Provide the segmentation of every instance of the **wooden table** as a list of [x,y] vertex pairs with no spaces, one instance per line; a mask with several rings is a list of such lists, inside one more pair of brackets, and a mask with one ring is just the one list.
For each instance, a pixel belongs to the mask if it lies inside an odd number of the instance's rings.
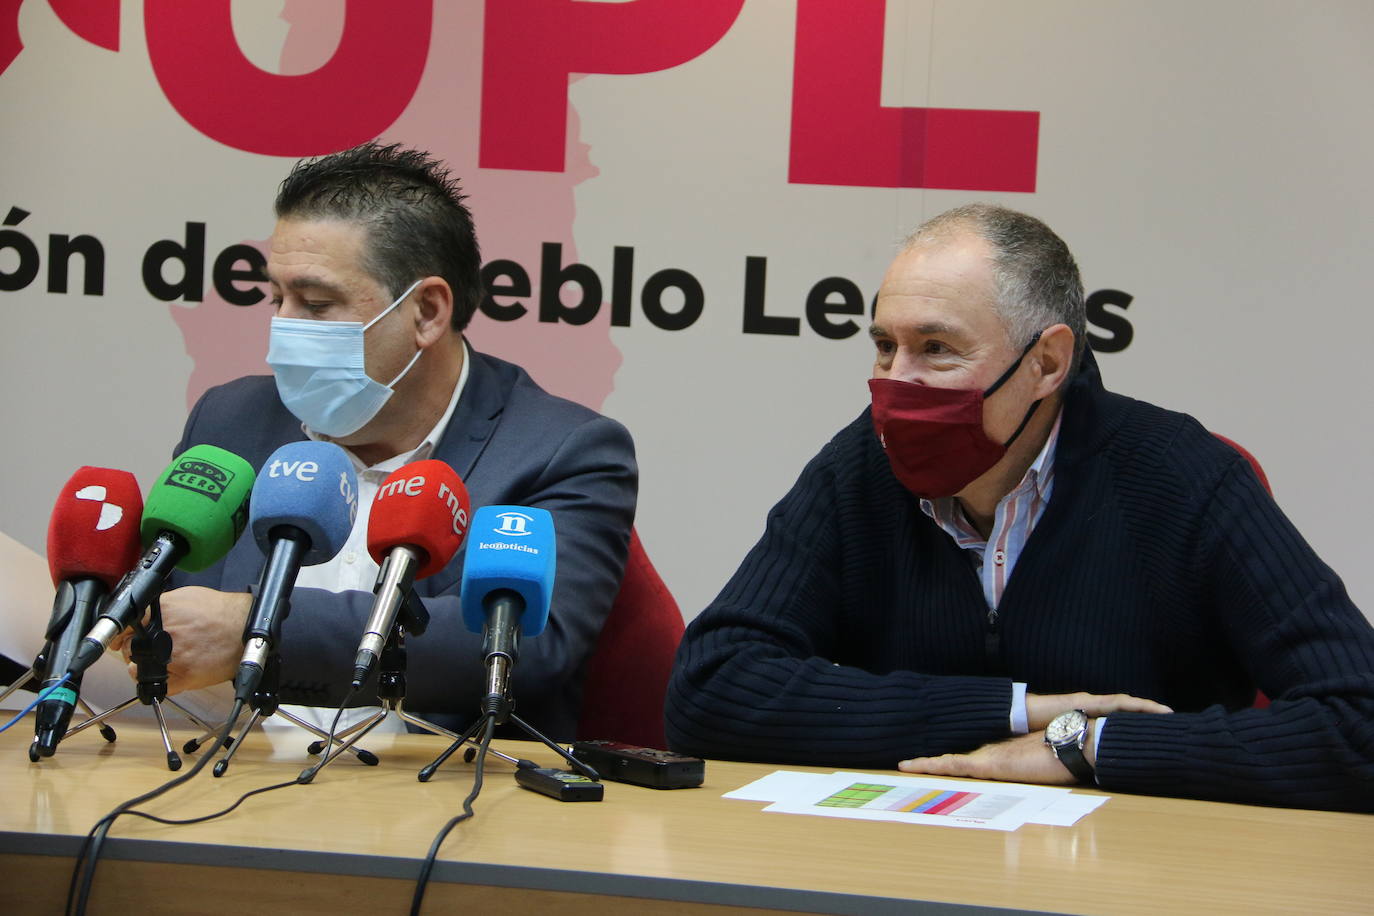
[[[459,825],[445,842],[424,903],[431,913],[726,913],[770,910],[859,914],[984,912],[993,908],[1074,913],[1374,913],[1374,817],[1118,795],[1072,828],[1029,825],[1010,833],[761,813],[762,804],[720,798],[776,767],[709,761],[705,788],[662,792],[609,782],[602,803],[561,803],[516,786],[508,763],[492,757],[474,819]],[[375,769],[342,758],[312,783],[255,796],[228,817],[197,825],[171,827],[123,817],[110,834],[91,898],[92,913],[407,913],[417,869],[439,827],[456,812],[471,786],[472,766],[456,755],[429,784],[418,783],[414,774],[446,744],[436,737],[400,735],[365,742],[383,758]],[[0,913],[59,913],[80,837],[109,809],[169,778],[154,732],[138,724],[121,724],[116,745],[86,732],[63,743],[54,757],[32,765],[26,755],[33,728],[22,721],[0,738]],[[251,788],[293,778],[307,760],[303,732],[271,737],[255,732],[221,780],[207,771],[147,807],[170,818],[216,811]],[[505,751],[549,763],[554,756],[535,744],[496,742]]]

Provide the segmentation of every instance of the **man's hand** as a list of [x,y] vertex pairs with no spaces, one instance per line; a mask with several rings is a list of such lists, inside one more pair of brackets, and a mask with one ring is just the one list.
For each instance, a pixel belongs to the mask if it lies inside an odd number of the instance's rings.
[[[954,754],[900,761],[898,770],[909,773],[1053,785],[1071,785],[1077,782],[1072,773],[1059,761],[1050,747],[1045,744],[1043,730],[986,745],[966,754]],[[1092,720],[1084,752],[1092,764],[1092,733],[1097,723]]]
[[1026,694],[1026,701],[1029,732],[1043,731],[1054,718],[1064,712],[1080,708],[1091,718],[1117,712],[1171,713],[1173,709],[1154,701],[1123,694],[1099,695],[1081,692],[1069,694],[1049,695]]
[[[173,639],[172,655],[168,665],[168,695],[210,686],[234,678],[243,649],[243,632],[253,597],[246,593],[230,593],[197,586],[188,586],[163,593],[160,600],[163,626]],[[129,642],[133,634],[127,628],[111,645],[111,649],[122,651],[127,662],[130,656]],[[130,661],[129,674],[136,678],[137,668]]]

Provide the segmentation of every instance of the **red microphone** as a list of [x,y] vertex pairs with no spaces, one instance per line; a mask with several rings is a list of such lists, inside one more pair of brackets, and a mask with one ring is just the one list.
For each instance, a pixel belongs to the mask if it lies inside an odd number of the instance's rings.
[[444,462],[432,459],[412,463],[394,471],[383,481],[373,501],[369,518],[367,544],[369,553],[380,566],[373,608],[356,657],[353,681],[354,688],[360,688],[372,672],[402,605],[410,600],[414,581],[437,573],[449,563],[464,541],[470,519],[470,505],[467,490],[458,474]]
[[123,575],[139,562],[141,547],[139,530],[144,504],[136,479],[127,471],[83,466],[73,474],[60,493],[50,520],[47,537],[48,564],[56,592],[41,657],[42,689],[56,687],[66,676],[68,684],[51,692],[37,707],[35,723],[36,740],[31,755],[51,756],[69,723],[81,684],[81,671],[71,671],[73,657],[106,597]]
[[143,499],[136,479],[127,471],[83,466],[75,472],[59,494],[47,531],[47,553],[50,573],[55,587],[68,580],[96,579],[110,589],[138,562],[141,550],[139,528],[143,512]]

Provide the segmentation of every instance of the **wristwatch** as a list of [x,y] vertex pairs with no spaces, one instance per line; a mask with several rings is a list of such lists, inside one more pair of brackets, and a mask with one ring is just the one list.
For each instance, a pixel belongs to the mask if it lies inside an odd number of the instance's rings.
[[1058,759],[1074,776],[1080,783],[1091,783],[1095,780],[1093,768],[1084,755],[1083,750],[1088,731],[1088,716],[1084,710],[1079,709],[1065,712],[1053,719],[1046,728],[1044,740]]

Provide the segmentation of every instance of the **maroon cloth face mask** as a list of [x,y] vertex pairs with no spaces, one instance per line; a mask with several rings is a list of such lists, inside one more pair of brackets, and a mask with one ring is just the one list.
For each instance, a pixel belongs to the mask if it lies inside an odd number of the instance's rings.
[[952,497],[994,466],[1019,436],[1041,402],[1037,400],[1031,405],[1018,428],[1008,441],[1002,444],[988,438],[983,429],[983,403],[1012,376],[1041,335],[1037,333],[1013,364],[985,391],[974,389],[945,389],[892,379],[873,379],[868,382],[872,398],[872,422],[895,476],[911,492],[921,498]]

